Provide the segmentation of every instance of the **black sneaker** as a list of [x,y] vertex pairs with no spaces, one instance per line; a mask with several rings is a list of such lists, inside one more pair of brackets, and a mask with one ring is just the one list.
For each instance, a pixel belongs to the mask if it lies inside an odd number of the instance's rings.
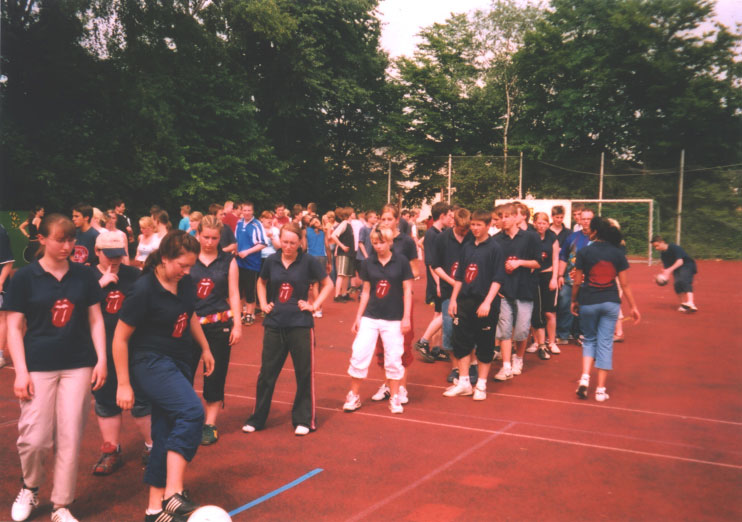
[[476,384],[478,380],[478,365],[476,364],[472,364],[474,365],[471,365],[469,370],[470,382],[472,386],[476,385]]
[[440,346],[433,346],[430,352],[434,358],[438,361],[450,361],[450,358],[447,352],[443,350]]
[[453,382],[458,380],[459,376],[459,372],[458,368],[453,368],[447,378],[447,382],[449,383],[453,383]]
[[540,345],[537,350],[539,358],[543,360],[547,360],[551,358],[551,356],[548,351],[546,347],[546,345]]
[[218,440],[218,435],[217,426],[209,424],[205,424],[202,428],[202,436],[201,445],[210,445],[216,443]]
[[165,513],[176,516],[186,518],[196,510],[199,506],[191,501],[186,491],[181,492],[183,493],[175,493],[170,497],[162,501],[163,511]]
[[418,352],[420,356],[421,360],[427,363],[432,363],[436,360],[435,356],[431,353],[429,344],[427,341],[419,340],[415,343],[415,348]]
[[255,322],[255,316],[252,314],[247,314],[246,317],[245,321],[242,323],[247,326],[252,326]]
[[187,522],[187,517],[183,517],[165,512],[164,510],[163,510],[156,514],[145,514],[145,522]]

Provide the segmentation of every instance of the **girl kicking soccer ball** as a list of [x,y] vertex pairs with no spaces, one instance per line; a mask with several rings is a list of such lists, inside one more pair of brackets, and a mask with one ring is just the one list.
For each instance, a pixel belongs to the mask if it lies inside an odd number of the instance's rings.
[[376,254],[363,261],[360,273],[363,285],[358,311],[352,330],[356,335],[353,345],[348,373],[352,377],[351,388],[346,397],[346,401],[343,407],[344,411],[351,412],[361,407],[359,392],[362,380],[366,377],[375,349],[377,338],[381,336],[384,349],[384,366],[390,389],[389,407],[392,413],[403,413],[402,399],[399,394],[400,380],[404,375],[404,368],[402,364],[403,344],[403,335],[410,331],[410,320],[412,296],[412,282],[413,276],[408,259],[401,255],[392,253],[393,234],[391,230],[375,227],[370,234],[371,243]]

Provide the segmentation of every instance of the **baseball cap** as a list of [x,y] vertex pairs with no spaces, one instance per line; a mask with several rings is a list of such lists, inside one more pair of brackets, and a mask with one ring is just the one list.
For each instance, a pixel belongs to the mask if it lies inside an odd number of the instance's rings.
[[95,245],[97,249],[101,250],[108,258],[113,258],[127,255],[126,246],[123,235],[117,231],[103,231],[97,236]]

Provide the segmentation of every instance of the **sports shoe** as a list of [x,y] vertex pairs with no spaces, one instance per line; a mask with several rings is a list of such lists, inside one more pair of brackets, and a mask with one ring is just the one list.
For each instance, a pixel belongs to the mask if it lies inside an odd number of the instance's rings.
[[474,389],[473,394],[473,400],[480,401],[485,400],[487,397],[486,389],[482,389],[478,386],[477,385]]
[[34,490],[24,487],[20,491],[15,500],[12,506],[11,515],[13,521],[19,522],[27,520],[33,511],[39,505],[38,496],[38,489]]
[[456,384],[446,389],[442,394],[447,397],[464,396],[470,396],[474,393],[470,382],[465,383],[459,380]]
[[415,348],[419,354],[422,361],[427,363],[431,363],[435,362],[436,358],[431,352],[430,347],[428,342],[421,339],[415,343]]
[[218,435],[217,426],[210,424],[204,424],[202,430],[202,434],[201,445],[205,445],[205,446],[213,444],[218,441]]
[[475,386],[478,380],[478,365],[476,364],[471,364],[473,365],[470,365],[469,371],[470,383]]
[[255,426],[251,425],[252,424],[245,423],[242,428],[242,431],[246,433],[252,433],[256,431],[256,430]]
[[453,383],[457,381],[458,381],[459,376],[459,372],[458,368],[453,368],[455,369],[452,369],[447,378],[447,382],[449,383]]
[[405,386],[400,385],[399,388],[398,394],[400,399],[401,404],[405,405],[409,403],[408,392]]
[[295,436],[304,436],[310,433],[311,429],[303,425],[297,425],[294,432]]
[[169,514],[186,518],[196,510],[199,506],[191,501],[186,491],[174,494],[170,497],[162,501],[163,511]]
[[431,353],[435,358],[435,360],[440,361],[450,361],[450,357],[448,353],[439,346],[435,346],[431,348]]
[[681,307],[686,311],[691,312],[695,312],[697,311],[697,307],[692,303],[691,303],[685,302],[687,303],[681,303]]
[[145,513],[145,522],[187,522],[186,517],[182,517],[170,514],[163,510],[159,512],[154,514],[149,514]]
[[564,345],[569,344],[569,340],[567,339],[561,338],[557,338],[555,342],[558,345]]
[[518,357],[517,355],[513,355],[512,360],[512,371],[513,375],[521,375],[523,367],[523,358]]
[[603,402],[610,398],[605,388],[597,388],[595,393],[595,397],[596,401],[601,402]]
[[321,318],[323,317],[323,313],[322,310],[318,310],[314,312],[313,316],[316,318]]
[[557,343],[551,342],[548,347],[550,352],[553,354],[560,354],[561,352],[560,348],[558,347]]
[[247,325],[248,315],[249,314],[243,313],[241,317],[241,321],[242,325]]
[[346,412],[352,412],[360,408],[362,404],[361,403],[360,396],[357,394],[355,394],[350,390],[346,396],[345,402],[342,409]]
[[102,454],[98,461],[95,465],[93,471],[93,475],[110,475],[123,465],[123,461],[121,455],[121,449],[109,442],[105,442],[102,446],[101,450]]
[[539,358],[543,360],[547,360],[551,358],[551,356],[548,351],[546,347],[546,345],[540,345],[538,348],[538,354]]
[[510,371],[506,371],[505,367],[503,366],[498,373],[494,376],[494,380],[499,381],[505,381],[511,379],[512,379],[513,375],[512,370]]
[[384,400],[390,398],[391,394],[389,387],[384,382],[377,391],[371,398],[374,401],[379,401]]
[[61,507],[52,511],[51,518],[52,522],[79,522],[71,513],[66,507]]
[[243,324],[247,326],[252,326],[255,322],[255,316],[252,314],[247,314],[246,317],[246,319]]
[[402,405],[401,399],[398,394],[393,396],[389,398],[389,407],[390,411],[394,414],[399,414],[403,413],[404,409]]
[[677,310],[677,311],[685,313],[686,311],[687,313],[687,310],[681,306],[679,306]]
[[576,391],[577,397],[584,400],[587,399],[589,384],[589,375],[582,375],[579,381],[578,387]]
[[535,342],[526,348],[526,352],[529,353],[536,353],[539,347],[538,343]]

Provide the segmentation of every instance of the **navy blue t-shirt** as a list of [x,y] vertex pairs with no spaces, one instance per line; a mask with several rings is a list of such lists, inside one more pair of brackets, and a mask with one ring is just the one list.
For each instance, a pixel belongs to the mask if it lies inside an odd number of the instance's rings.
[[301,311],[298,306],[298,300],[308,300],[308,291],[312,282],[321,281],[327,276],[325,269],[318,259],[299,250],[297,257],[286,269],[281,259],[282,251],[280,250],[265,259],[259,277],[267,282],[267,301],[275,306],[263,321],[264,326],[279,328],[306,327],[310,328],[314,326],[313,316],[310,311]]
[[436,294],[436,283],[433,277],[430,269],[434,263],[435,257],[435,243],[442,231],[434,226],[431,226],[426,230],[423,242],[423,246],[425,259],[426,273],[426,297],[432,299]]
[[609,302],[621,303],[616,282],[618,273],[629,268],[628,262],[624,253],[618,248],[608,243],[601,241],[596,241],[581,249],[577,252],[576,263],[576,268],[583,271],[583,282],[580,288],[578,299],[579,305],[588,305]]
[[661,252],[661,260],[665,269],[671,266],[679,259],[683,259],[683,266],[690,266],[694,274],[697,270],[695,261],[678,245],[670,242],[666,251]]
[[477,245],[474,240],[465,242],[462,246],[460,260],[455,275],[455,280],[463,283],[458,297],[468,297],[483,300],[489,292],[492,283],[496,282],[501,284],[505,281],[504,258],[502,250],[493,237],[489,237]]
[[195,309],[196,315],[202,317],[231,309],[228,302],[229,292],[229,268],[234,255],[220,251],[217,256],[207,267],[198,259],[190,271],[190,275],[195,285],[197,299]]
[[555,234],[559,243],[560,249],[564,242],[567,238],[571,232],[571,230],[565,226],[564,227],[563,225],[561,230],[558,234],[553,231],[554,230],[549,229],[551,232]]
[[[505,261],[512,257],[523,260],[540,261],[541,253],[540,237],[538,233],[526,230],[519,230],[513,238],[503,231],[492,238],[501,247],[503,255],[503,272]],[[517,268],[511,273],[506,275],[500,292],[505,298],[531,301],[535,299],[533,281],[531,269],[522,266]]]
[[[119,312],[126,298],[131,294],[135,282],[141,274],[140,270],[131,266],[121,264],[119,268],[118,275],[118,282],[109,284],[102,288],[102,292],[101,307],[105,325],[107,343],[109,347],[112,345],[113,336],[119,317]],[[97,267],[92,270],[99,282],[104,274]]]
[[383,266],[376,255],[365,260],[361,264],[360,276],[363,281],[370,283],[370,294],[368,303],[362,315],[367,318],[394,321],[401,321],[404,315],[404,300],[403,281],[413,279],[409,261],[404,257],[393,252],[387,264]]
[[9,236],[5,228],[0,224],[0,265],[10,262],[14,261],[14,257],[11,248]]
[[221,228],[220,239],[218,246],[219,250],[221,250],[231,245],[236,243],[236,239],[234,234],[232,230],[229,226],[225,225]]
[[197,299],[194,283],[190,275],[185,275],[178,283],[176,296],[162,286],[152,270],[141,275],[134,285],[132,293],[124,302],[119,314],[120,320],[136,329],[131,337],[129,344],[130,352],[157,352],[188,363],[192,361],[194,349],[190,329],[190,319],[194,312]]
[[70,262],[68,271],[60,281],[41,266],[38,259],[30,264],[18,270],[11,280],[5,301],[4,310],[20,312],[25,315],[28,327],[24,337],[26,363],[29,371],[51,371],[89,367],[96,365],[97,359],[91,335],[88,317],[89,307],[101,302],[102,292],[92,268]]
[[[456,238],[451,227],[437,236],[435,246],[435,253],[433,261],[433,268],[442,268],[450,277],[454,278],[459,265],[459,262],[464,243],[473,241],[472,235],[469,231],[460,244]],[[441,297],[443,301],[450,299],[453,289],[445,280],[440,279]]]
[[91,227],[86,232],[82,232],[80,228],[76,230],[76,242],[70,258],[71,261],[78,263],[90,265],[96,265],[98,262],[95,252],[95,245],[96,239],[99,234],[97,230]]

